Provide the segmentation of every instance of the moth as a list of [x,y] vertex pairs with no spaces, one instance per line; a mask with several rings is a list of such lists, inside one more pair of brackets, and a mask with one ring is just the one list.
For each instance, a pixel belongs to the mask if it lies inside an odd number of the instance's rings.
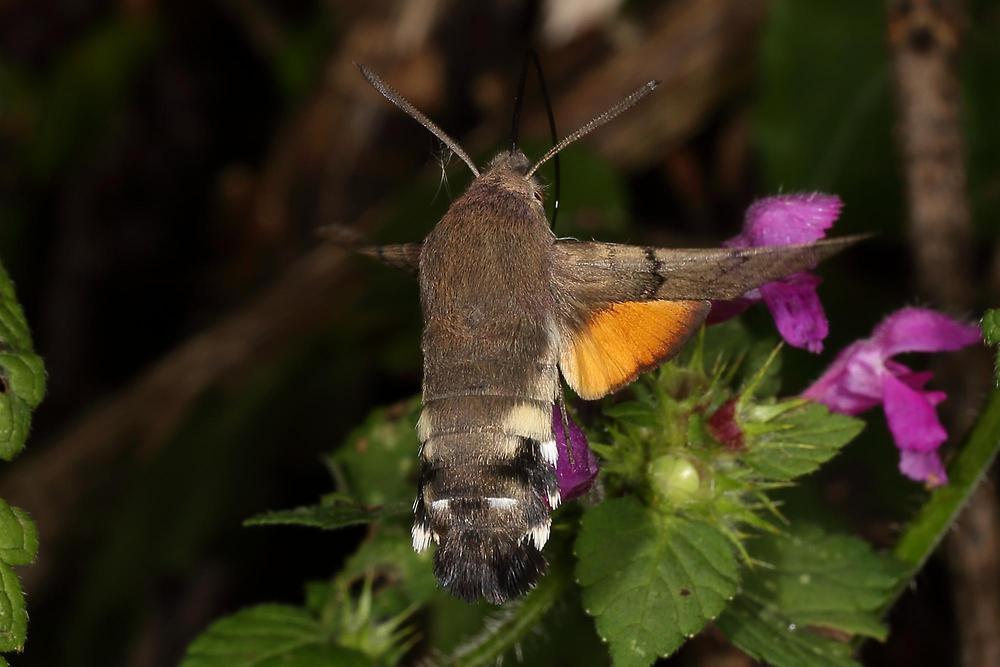
[[560,141],[534,163],[516,147],[498,153],[481,171],[458,144],[366,66],[359,65],[362,75],[387,99],[430,131],[470,168],[475,178],[422,243],[358,247],[360,252],[418,275],[423,316],[423,409],[417,425],[419,443],[419,488],[413,507],[412,543],[419,553],[435,542],[434,571],[439,584],[461,599],[501,604],[530,590],[547,567],[542,552],[550,533],[550,513],[561,503],[555,472],[557,449],[552,430],[553,407],[562,400],[562,380],[582,399],[596,400],[618,390],[677,353],[705,319],[712,299],[733,299],[762,284],[808,269],[857,240],[852,237],[784,247],[671,249],[556,238],[544,213],[544,189],[535,175],[539,167],[569,145],[617,116],[654,90],[652,81]]

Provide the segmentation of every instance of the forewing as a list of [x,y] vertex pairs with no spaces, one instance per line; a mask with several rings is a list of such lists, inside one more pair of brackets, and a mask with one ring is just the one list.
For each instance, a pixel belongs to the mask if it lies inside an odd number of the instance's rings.
[[864,236],[849,236],[810,244],[751,248],[715,248],[673,249],[594,242],[560,241],[556,243],[553,273],[555,289],[587,294],[590,300],[619,301],[669,299],[692,300],[737,298],[753,288],[797,272],[813,268],[822,260],[861,240]]
[[416,275],[419,271],[420,260],[423,244],[416,243],[381,245],[366,244],[362,236],[350,228],[338,225],[330,225],[319,229],[320,235],[328,241],[351,251],[373,258],[384,264]]
[[558,241],[555,246],[553,266],[553,289],[560,311],[560,368],[568,384],[583,398],[593,400],[613,392],[634,380],[638,375],[675,355],[708,314],[711,299],[733,299],[760,285],[815,266],[821,260],[858,241],[862,237],[847,237],[805,245],[757,248],[668,249],[593,242]]

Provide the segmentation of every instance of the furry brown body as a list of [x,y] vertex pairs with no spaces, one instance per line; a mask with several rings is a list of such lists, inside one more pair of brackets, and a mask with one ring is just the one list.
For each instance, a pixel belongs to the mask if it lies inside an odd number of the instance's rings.
[[558,503],[551,416],[558,389],[558,332],[551,283],[551,262],[554,239],[536,193],[536,184],[522,175],[530,165],[522,154],[502,154],[451,208],[424,243],[420,261],[421,296],[424,315],[424,409],[420,422],[422,480],[415,511],[414,546],[424,547],[430,538],[439,543],[434,565],[439,581],[459,596],[469,600],[483,597],[496,603],[525,591],[545,566],[540,552],[549,533],[549,507]]
[[[501,152],[482,174],[459,145],[363,65],[360,71],[382,94],[433,133],[469,166],[476,178],[422,243],[356,248],[392,266],[419,273],[424,319],[424,407],[418,425],[422,477],[414,506],[413,545],[420,552],[436,541],[435,572],[440,584],[469,602],[482,598],[497,604],[530,590],[545,568],[541,551],[550,533],[550,513],[560,501],[555,469],[558,448],[552,438],[553,405],[561,393],[561,377],[582,399],[595,400],[615,391],[675,354],[706,317],[712,299],[734,299],[763,284],[806,269],[859,240],[853,237],[783,247],[671,249],[558,239],[550,232],[534,170],[561,149],[627,109],[655,87],[653,81],[561,141],[532,165],[520,151]],[[336,241],[354,246],[348,235],[332,233]]]

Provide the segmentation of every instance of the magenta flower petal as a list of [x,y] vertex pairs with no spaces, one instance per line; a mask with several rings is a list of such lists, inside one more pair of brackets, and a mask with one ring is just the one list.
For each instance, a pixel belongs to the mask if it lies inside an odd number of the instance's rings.
[[783,339],[793,346],[817,353],[822,352],[823,342],[828,333],[828,322],[816,291],[820,278],[803,272],[790,276],[783,280],[762,285],[760,290],[763,300],[774,318],[775,324]]
[[920,391],[913,389],[895,377],[887,374],[884,379],[884,408],[888,424],[898,447],[903,450],[923,452],[935,450],[947,440],[947,433],[937,417],[934,404]]
[[819,193],[780,195],[758,200],[746,212],[743,233],[724,244],[728,247],[749,247],[774,246],[810,243],[822,238],[840,214],[842,202],[838,196]]
[[945,393],[924,389],[933,376],[928,372],[916,372],[890,358],[896,354],[913,351],[929,352],[954,350],[979,342],[982,336],[978,328],[926,309],[906,308],[891,315],[876,327],[871,338],[856,342],[841,352],[827,371],[803,393],[804,397],[823,403],[836,412],[856,414],[882,403],[890,431],[900,454],[900,470],[906,476],[933,486],[946,483],[946,476],[938,451],[948,436],[936,413],[936,406],[946,399]]
[[916,481],[922,481],[932,487],[940,486],[947,483],[947,474],[937,451],[923,452],[914,452],[903,450],[900,457],[899,471],[907,477]]
[[[839,215],[843,203],[837,196],[818,193],[775,196],[759,200],[746,211],[742,233],[722,244],[727,247],[760,247],[810,243],[823,238]],[[751,303],[762,300],[766,303],[782,336],[790,345],[817,353],[822,350],[822,343],[828,332],[828,323],[816,291],[819,279],[808,273],[803,272],[764,285],[736,300],[714,302],[707,321],[711,324],[721,322],[742,312]]]
[[599,471],[598,460],[589,447],[585,434],[567,415],[566,420],[569,427],[568,438],[565,431],[562,412],[558,406],[553,406],[552,427],[557,449],[556,473],[561,497],[564,501],[579,497],[588,491],[596,478]]
[[875,329],[872,339],[884,352],[887,357],[904,352],[931,352],[956,350],[977,343],[981,340],[981,330],[976,326],[955,320],[941,313],[927,309],[915,308],[904,308],[889,316]]
[[824,404],[833,411],[844,414],[855,415],[877,406],[882,402],[882,384],[879,372],[883,359],[868,341],[858,341],[843,350],[819,379],[802,393],[805,398]]

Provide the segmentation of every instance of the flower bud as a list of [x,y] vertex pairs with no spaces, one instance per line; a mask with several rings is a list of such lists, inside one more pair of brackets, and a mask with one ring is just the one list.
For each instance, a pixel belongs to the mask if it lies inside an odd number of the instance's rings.
[[660,497],[672,503],[686,503],[695,499],[701,486],[701,479],[698,470],[688,459],[672,455],[665,455],[653,460],[649,465],[649,479],[654,492]]

